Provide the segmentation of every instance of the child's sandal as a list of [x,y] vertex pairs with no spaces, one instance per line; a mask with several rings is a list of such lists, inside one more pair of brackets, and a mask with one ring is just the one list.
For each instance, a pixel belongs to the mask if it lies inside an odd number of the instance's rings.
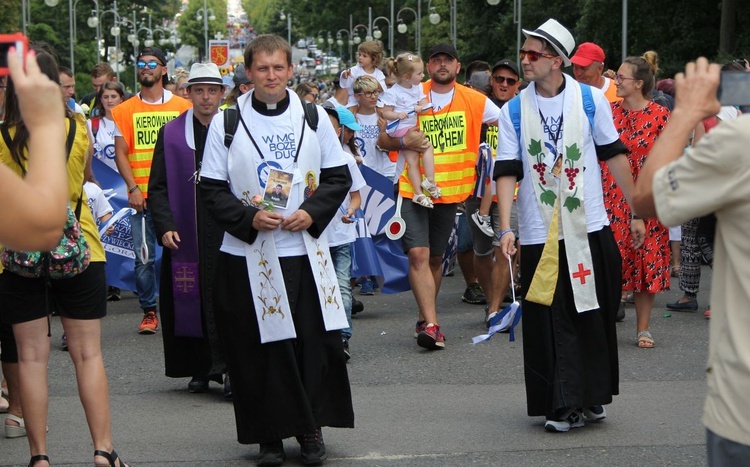
[[418,195],[412,199],[413,202],[424,207],[429,208],[433,208],[434,206],[432,202],[427,196],[423,194]]

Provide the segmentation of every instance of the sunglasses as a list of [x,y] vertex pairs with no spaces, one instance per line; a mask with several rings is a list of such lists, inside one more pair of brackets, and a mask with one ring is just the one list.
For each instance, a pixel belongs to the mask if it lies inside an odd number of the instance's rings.
[[614,81],[619,84],[626,80],[636,80],[636,78],[632,77],[626,77],[620,74],[616,74],[614,78]]
[[160,65],[160,63],[156,61],[142,62],[144,61],[137,61],[136,65],[138,69],[144,69],[147,67],[152,70],[156,68],[156,67]]
[[519,53],[520,59],[523,60],[527,57],[530,62],[536,62],[541,57],[553,59],[557,56],[549,54],[542,53],[544,52],[532,51],[520,50]]
[[314,94],[316,93],[309,92],[308,95],[312,95],[316,101],[319,97],[319,94]]
[[514,86],[518,81],[517,79],[509,78],[502,76],[497,75],[499,76],[492,76],[494,82],[498,84],[502,84],[506,82],[508,86]]

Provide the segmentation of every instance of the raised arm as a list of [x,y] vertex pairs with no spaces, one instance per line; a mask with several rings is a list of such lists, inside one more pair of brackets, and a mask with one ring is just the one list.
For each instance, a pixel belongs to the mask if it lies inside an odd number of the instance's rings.
[[0,217],[14,222],[0,222],[0,243],[11,248],[28,251],[49,250],[58,243],[67,215],[66,204],[68,197],[68,176],[66,166],[64,112],[60,87],[40,71],[34,51],[26,55],[26,71],[23,67],[12,47],[7,57],[10,76],[14,85],[24,123],[29,132],[28,151],[28,170],[25,179],[20,178],[5,165],[0,164],[0,209]]

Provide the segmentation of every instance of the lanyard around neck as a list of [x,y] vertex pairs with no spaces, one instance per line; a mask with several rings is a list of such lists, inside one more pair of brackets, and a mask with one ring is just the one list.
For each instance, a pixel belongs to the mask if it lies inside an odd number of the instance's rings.
[[[242,116],[242,112],[238,110],[239,120],[243,127],[250,140],[254,146],[260,157],[264,161],[266,160],[261,150],[252,135]],[[305,131],[306,123],[304,115],[303,116],[302,129],[299,142],[298,141],[296,151],[293,163],[296,167],[300,152],[302,143],[304,136]],[[294,131],[293,127],[291,131]]]

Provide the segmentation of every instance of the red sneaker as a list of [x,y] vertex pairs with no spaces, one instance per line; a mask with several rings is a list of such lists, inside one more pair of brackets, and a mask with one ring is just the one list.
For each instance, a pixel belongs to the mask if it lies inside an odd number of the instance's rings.
[[441,350],[445,349],[445,336],[441,333],[438,325],[437,325],[431,323],[426,326],[424,330],[419,333],[417,340],[418,345],[429,350]]
[[706,319],[710,319],[711,315],[711,309],[709,308],[704,312],[704,316]]
[[417,321],[416,324],[415,329],[414,338],[418,338],[419,334],[424,330],[427,324],[426,321]]
[[143,318],[138,330],[140,334],[155,334],[158,327],[158,319],[154,311],[149,311],[151,312],[146,313]]

